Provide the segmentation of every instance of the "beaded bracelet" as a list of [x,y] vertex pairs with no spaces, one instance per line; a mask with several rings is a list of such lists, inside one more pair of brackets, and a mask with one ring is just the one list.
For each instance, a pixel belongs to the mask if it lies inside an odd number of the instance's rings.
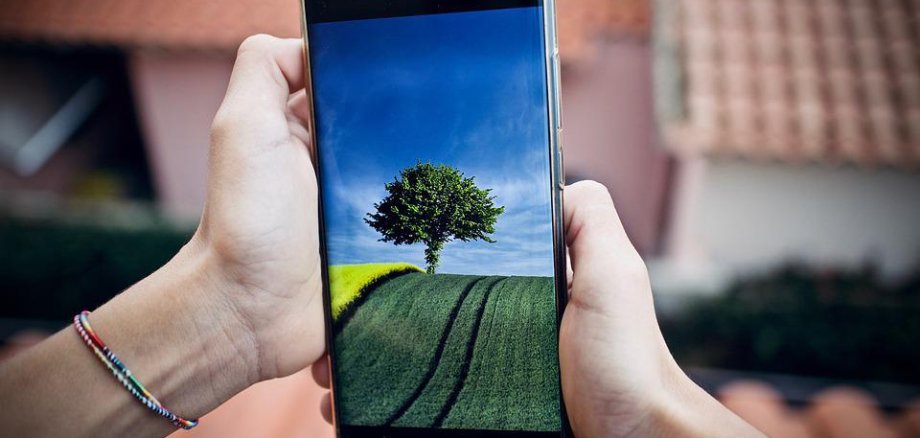
[[161,404],[137,379],[123,363],[105,344],[92,329],[87,318],[90,312],[84,311],[74,317],[74,326],[78,334],[84,342],[112,373],[128,392],[149,409],[168,420],[176,427],[188,430],[198,425],[198,419],[186,419],[175,414]]

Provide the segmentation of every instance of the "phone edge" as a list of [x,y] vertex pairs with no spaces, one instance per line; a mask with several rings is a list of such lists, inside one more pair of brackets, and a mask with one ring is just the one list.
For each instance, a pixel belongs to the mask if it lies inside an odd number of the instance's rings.
[[553,244],[555,267],[557,358],[559,384],[560,418],[561,425],[560,436],[565,437],[574,436],[568,418],[564,397],[562,392],[561,371],[558,350],[562,319],[568,299],[567,258],[564,217],[564,195],[565,181],[563,160],[561,110],[561,65],[558,46],[558,36],[555,0],[542,0],[543,6],[544,58],[546,72],[545,76],[547,95],[547,113],[549,125],[550,189],[552,202]]
[[313,85],[310,55],[309,35],[306,16],[307,12],[305,0],[300,0],[300,18],[302,37],[302,49],[304,68],[304,80],[306,97],[308,129],[310,141],[310,154],[317,185],[317,220],[319,236],[319,251],[322,286],[322,297],[324,312],[326,355],[327,366],[330,374],[329,381],[330,418],[334,431],[334,436],[338,438],[341,434],[339,422],[336,420],[337,412],[334,386],[336,381],[333,357],[331,353],[333,326],[329,287],[328,268],[322,187],[322,180],[319,167],[319,150],[316,133],[316,127],[313,93]]
[[[543,0],[544,63],[546,73],[544,77],[546,84],[550,169],[550,191],[552,201],[553,243],[555,273],[557,354],[563,313],[568,300],[567,259],[564,224],[564,192],[565,182],[563,161],[561,111],[561,66],[558,47],[555,0]],[[326,358],[329,371],[330,413],[336,438],[342,436],[338,420],[334,385],[336,380],[333,355],[329,353],[332,343],[332,324],[324,216],[321,175],[319,169],[319,150],[316,137],[312,74],[305,0],[300,0],[300,16],[308,124],[311,146],[310,151],[317,184],[317,194],[320,268],[321,272],[326,345]],[[563,437],[573,437],[561,387],[561,363],[560,368],[559,374],[561,429],[559,434]]]

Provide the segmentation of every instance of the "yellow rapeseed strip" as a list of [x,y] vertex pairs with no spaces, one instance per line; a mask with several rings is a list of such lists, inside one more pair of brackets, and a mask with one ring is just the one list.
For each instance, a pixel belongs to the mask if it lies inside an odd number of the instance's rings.
[[367,264],[333,265],[329,267],[329,272],[331,303],[331,307],[333,319],[337,319],[344,310],[364,293],[367,286],[382,277],[397,273],[424,272],[418,267],[409,263],[373,263]]

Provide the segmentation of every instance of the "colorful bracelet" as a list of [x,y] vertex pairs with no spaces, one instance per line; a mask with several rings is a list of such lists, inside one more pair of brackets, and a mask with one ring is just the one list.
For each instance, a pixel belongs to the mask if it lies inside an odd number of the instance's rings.
[[198,419],[186,419],[175,414],[160,403],[138,380],[116,355],[111,351],[92,329],[87,318],[90,312],[84,311],[74,317],[74,326],[78,334],[95,355],[101,360],[128,392],[149,409],[168,420],[178,428],[191,429],[198,424]]

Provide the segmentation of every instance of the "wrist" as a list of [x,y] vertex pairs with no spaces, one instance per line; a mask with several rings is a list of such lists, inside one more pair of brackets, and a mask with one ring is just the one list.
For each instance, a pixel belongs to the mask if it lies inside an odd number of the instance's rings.
[[760,437],[765,436],[725,407],[688,377],[676,364],[672,363],[670,374],[665,377],[660,391],[653,395],[649,403],[647,413],[641,426],[635,431],[634,436],[661,436],[706,437],[720,436],[733,437]]
[[234,284],[224,280],[207,250],[193,239],[176,256],[155,272],[97,310],[89,317],[99,334],[158,399],[177,413],[190,418],[203,415],[258,380],[258,356],[251,332],[226,297],[233,292]]
[[201,345],[200,354],[208,365],[208,377],[215,380],[214,393],[227,393],[231,396],[240,390],[262,380],[259,347],[254,329],[239,307],[234,297],[247,293],[244,286],[226,273],[220,259],[210,247],[198,239],[196,234],[162,269],[181,278],[189,287],[170,290],[182,312],[183,325],[188,326],[189,334],[196,336],[200,341],[191,343]]

